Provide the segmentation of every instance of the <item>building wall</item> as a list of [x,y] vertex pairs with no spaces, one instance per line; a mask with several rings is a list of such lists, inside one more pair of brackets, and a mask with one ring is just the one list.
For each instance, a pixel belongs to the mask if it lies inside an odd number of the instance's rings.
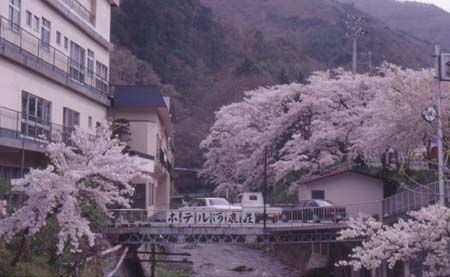
[[[166,154],[171,164],[173,165],[173,156],[170,149],[169,140],[166,131],[166,127],[159,114],[157,109],[148,109],[144,110],[134,109],[115,109],[114,114],[114,119],[127,119],[130,124],[130,130],[131,136],[128,144],[132,150],[153,156],[155,159],[155,171],[153,175],[155,182],[154,187],[147,183],[146,199],[149,207],[153,209],[168,209],[170,205],[171,178],[170,173],[159,164],[159,157],[158,136],[160,139],[160,146]],[[153,201],[149,200],[149,195],[153,195]],[[148,190],[153,187],[153,192],[149,194]]]
[[322,179],[306,184],[300,184],[298,194],[299,200],[306,200],[311,199],[311,190],[325,190],[325,199],[339,205],[347,206],[347,211],[349,216],[357,216],[359,212],[371,215],[381,215],[381,201],[383,198],[383,181],[352,172],[347,172],[342,174]]
[[21,96],[23,91],[39,96],[52,103],[52,109],[51,122],[58,124],[63,125],[63,106],[72,109],[80,113],[80,127],[88,132],[88,117],[92,115],[93,121],[93,129],[94,131],[96,122],[101,122],[107,118],[107,107],[92,101],[85,97],[79,94],[40,76],[29,70],[12,62],[0,58],[0,89],[2,97],[0,104],[1,106],[21,112]]
[[[87,49],[94,51],[95,59],[96,60],[109,67],[109,51],[98,43],[56,11],[49,6],[42,0],[22,0],[21,7],[20,25],[22,28],[38,38],[41,38],[41,28],[37,31],[33,30],[34,26],[29,27],[26,23],[26,10],[30,11],[34,16],[38,16],[40,20],[40,28],[42,25],[42,16],[51,22],[50,37],[50,45],[70,57],[70,40],[76,43],[86,50],[86,57],[87,55]],[[97,12],[98,16],[97,20],[96,29],[98,33],[109,41],[110,35],[110,12],[111,8],[107,1],[108,0],[97,0]],[[0,15],[8,20],[9,1],[3,0],[5,1],[0,1]],[[62,35],[62,41],[60,46],[56,42],[56,32],[59,31]],[[69,38],[69,49],[64,49],[64,37]]]
[[[114,113],[114,119],[125,118],[130,122],[130,130],[132,134],[129,145],[133,150],[157,157],[159,155],[157,147],[157,138],[160,137],[161,147],[166,153],[170,150],[169,140],[165,127],[156,109],[148,110],[142,110],[134,109],[132,110],[116,110]],[[173,157],[170,153],[169,157],[172,163],[173,161]]]

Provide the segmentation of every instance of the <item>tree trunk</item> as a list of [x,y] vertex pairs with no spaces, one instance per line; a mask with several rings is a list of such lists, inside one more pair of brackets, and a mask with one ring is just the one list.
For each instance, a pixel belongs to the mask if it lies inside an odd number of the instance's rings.
[[29,231],[27,228],[23,233],[22,239],[20,243],[20,245],[18,251],[16,255],[11,262],[11,266],[16,266],[16,265],[19,261],[23,253],[25,246],[26,246],[27,236],[29,232]]

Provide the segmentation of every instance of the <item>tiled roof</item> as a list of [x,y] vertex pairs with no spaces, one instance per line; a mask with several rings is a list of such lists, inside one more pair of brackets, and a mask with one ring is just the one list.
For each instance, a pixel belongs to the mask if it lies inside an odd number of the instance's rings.
[[113,107],[118,108],[168,108],[163,96],[160,90],[157,86],[114,86],[113,90],[114,96],[113,103]]

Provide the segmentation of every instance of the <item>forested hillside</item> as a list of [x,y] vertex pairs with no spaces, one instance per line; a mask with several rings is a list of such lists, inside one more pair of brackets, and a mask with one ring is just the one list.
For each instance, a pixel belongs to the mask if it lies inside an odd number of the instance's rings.
[[[351,5],[339,3],[333,0],[185,0],[123,0],[120,8],[113,12],[113,41],[118,47],[112,58],[112,80],[117,83],[155,84],[164,87],[165,91],[175,99],[177,118],[175,149],[176,153],[176,166],[199,168],[202,162],[198,144],[205,138],[214,119],[214,112],[221,106],[241,99],[242,92],[259,86],[286,83],[294,81],[303,82],[311,71],[341,66],[348,67],[351,61],[351,43],[346,37],[345,19],[349,13],[367,16]],[[385,60],[405,66],[417,68],[428,64],[431,46],[404,33],[392,30],[379,20],[370,17],[366,27],[369,35],[361,40],[360,71],[367,71],[367,52],[372,51],[374,66]]]
[[445,48],[450,49],[450,31],[448,27],[450,24],[450,13],[447,12],[434,5],[410,1],[406,2],[401,2],[397,0],[340,0],[343,2],[354,3],[356,7],[369,14],[385,22],[391,27],[395,29],[401,30],[417,37],[432,43],[439,43]]

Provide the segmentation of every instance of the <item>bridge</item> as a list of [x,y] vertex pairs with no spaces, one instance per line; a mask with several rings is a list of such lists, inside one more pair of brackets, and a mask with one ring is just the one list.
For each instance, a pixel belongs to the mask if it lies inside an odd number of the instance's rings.
[[281,220],[274,222],[268,219],[264,222],[263,218],[258,218],[258,213],[251,211],[220,211],[185,209],[151,211],[150,215],[146,210],[114,210],[114,216],[115,220],[106,233],[113,242],[120,244],[185,243],[213,243],[274,244],[296,244],[316,242],[330,243],[336,241],[337,232],[346,227],[342,217],[338,213],[336,208],[306,208],[302,209],[291,210],[284,216],[290,220]]
[[[290,209],[283,213],[285,220],[274,222],[268,219],[264,222],[255,211],[217,211],[197,209],[179,209],[157,210],[126,209],[114,211],[114,222],[105,233],[115,243],[124,244],[183,243],[208,243],[277,244],[297,244],[317,242],[326,243],[335,243],[338,231],[348,227],[336,208],[327,208],[314,208]],[[382,218],[384,222],[389,223],[395,222],[399,217],[405,217],[408,211],[416,210],[438,202],[438,183],[432,183],[427,185],[420,186],[400,192],[381,201]]]

